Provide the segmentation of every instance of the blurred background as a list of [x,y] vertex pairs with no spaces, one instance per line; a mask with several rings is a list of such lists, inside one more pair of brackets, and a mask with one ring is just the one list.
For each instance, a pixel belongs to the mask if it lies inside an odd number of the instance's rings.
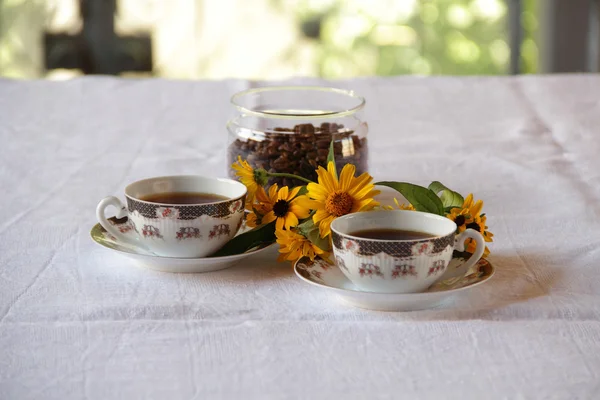
[[328,78],[345,78],[358,76],[415,74],[422,75],[492,75],[573,72],[598,72],[600,57],[599,0],[0,0],[0,77],[65,79],[86,74],[103,74],[146,77],[150,76],[187,79],[221,79],[225,78],[278,79],[294,76],[314,76]]

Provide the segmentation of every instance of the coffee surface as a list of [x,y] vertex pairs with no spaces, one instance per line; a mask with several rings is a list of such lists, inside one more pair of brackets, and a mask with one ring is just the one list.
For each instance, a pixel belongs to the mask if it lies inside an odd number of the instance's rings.
[[419,240],[423,239],[432,238],[436,236],[432,234],[424,232],[407,230],[391,229],[370,229],[364,230],[357,231],[350,233],[350,235],[362,238],[372,239],[387,240]]
[[141,200],[154,203],[173,204],[203,204],[217,202],[227,200],[227,197],[211,193],[193,192],[169,192],[165,193],[157,193],[139,197]]

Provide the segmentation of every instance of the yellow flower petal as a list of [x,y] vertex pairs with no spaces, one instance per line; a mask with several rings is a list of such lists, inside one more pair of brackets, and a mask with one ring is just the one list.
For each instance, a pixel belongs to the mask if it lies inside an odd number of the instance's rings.
[[369,184],[372,180],[373,179],[369,174],[365,172],[358,177],[354,178],[351,184],[351,188],[348,190],[348,194],[352,196],[356,196],[356,192],[357,193],[363,189],[365,185]]
[[475,205],[470,208],[470,211],[471,215],[475,216],[479,216],[483,207],[483,202],[482,200],[478,200],[475,204]]
[[313,209],[317,209],[318,207],[321,203],[315,200],[310,199],[306,196],[300,196],[298,197],[292,201],[292,205],[293,204],[306,209],[309,210]]
[[316,183],[309,183],[307,186],[308,193],[309,197],[316,200],[320,200],[324,201],[329,193],[329,191],[323,186]]
[[284,218],[277,218],[276,223],[276,229],[278,230],[282,230],[284,228],[284,224],[285,220]]
[[273,221],[277,218],[272,210],[267,213],[267,214],[263,216],[262,221],[264,225]]
[[320,237],[324,238],[331,234],[331,230],[330,228],[331,222],[336,218],[333,216],[329,216],[320,222],[319,227]]
[[337,182],[324,168],[320,167],[317,171],[318,179],[318,184],[324,186],[327,191],[330,192],[337,190]]
[[277,200],[287,200],[289,192],[287,191],[289,190],[287,186],[284,186],[278,191],[277,196]]
[[313,216],[313,221],[316,225],[317,224],[319,223],[330,215],[327,211],[323,209],[320,209],[316,211],[316,212]]
[[346,164],[343,168],[340,175],[339,184],[339,190],[344,191],[342,192],[347,192],[353,180],[356,169],[353,164]]
[[286,200],[290,201],[291,200],[295,198],[302,187],[300,186],[297,187],[292,189],[288,196]]
[[337,172],[335,164],[333,161],[329,161],[327,164],[327,171],[330,176],[334,179],[336,183],[338,183],[337,174]]
[[274,203],[276,202],[277,198],[277,194],[279,189],[277,184],[273,184],[269,189],[269,192],[268,196],[271,202]]
[[302,219],[307,218],[310,214],[310,209],[302,206],[296,203],[296,199],[290,203],[289,211],[294,214],[299,218]]
[[360,200],[366,197],[373,197],[376,195],[380,194],[380,190],[374,190],[374,185],[370,184],[367,184],[360,190],[353,195],[353,197]]
[[466,197],[464,201],[462,209],[463,208],[468,208],[472,207],[473,203],[473,194],[471,193]]
[[365,211],[373,209],[375,206],[379,205],[379,203],[370,198],[357,202],[356,201],[353,205],[352,212]]
[[279,220],[285,220],[285,229],[289,229],[298,225],[299,221],[295,214],[291,212],[287,214],[285,218],[279,218],[278,221],[279,223]]

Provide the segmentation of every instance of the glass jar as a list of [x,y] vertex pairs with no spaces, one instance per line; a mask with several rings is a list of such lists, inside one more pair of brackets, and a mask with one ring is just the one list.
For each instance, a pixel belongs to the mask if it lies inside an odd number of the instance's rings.
[[[356,165],[357,175],[367,171],[368,155],[367,139],[368,125],[359,117],[366,101],[352,91],[333,88],[308,87],[268,87],[252,89],[236,93],[230,101],[235,109],[235,116],[226,124],[229,133],[228,150],[228,160],[229,166],[237,160],[239,155],[254,168],[263,168],[270,172],[295,174],[316,181],[317,177],[315,170],[320,166],[325,166],[330,144],[333,139],[338,174],[345,164],[350,163]],[[280,185],[297,186],[305,183],[290,178],[278,177],[271,179],[270,183],[276,183]],[[229,173],[231,177],[235,177],[234,171],[230,168]]]

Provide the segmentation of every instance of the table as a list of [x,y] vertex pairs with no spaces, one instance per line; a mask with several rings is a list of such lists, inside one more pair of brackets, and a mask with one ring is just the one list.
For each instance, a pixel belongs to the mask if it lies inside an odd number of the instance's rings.
[[224,271],[199,275],[169,274],[145,270],[93,243],[88,234],[95,221],[95,206],[104,195],[122,195],[126,183],[154,175],[201,174],[225,176],[226,121],[230,112],[227,99],[236,91],[262,84],[240,80],[201,82],[83,78],[64,82],[0,80],[0,321],[0,399],[371,399],[380,398],[533,399],[600,398],[600,75],[508,77],[370,78],[330,82],[303,78],[284,83],[327,84],[354,89],[368,98],[365,117],[370,123],[371,173],[378,179],[407,180],[425,185],[436,178],[460,192],[484,199],[490,230],[496,234],[490,259],[498,271],[491,282],[465,293],[443,308],[409,313],[387,313],[353,309],[296,278],[289,264],[275,263],[275,250]]

